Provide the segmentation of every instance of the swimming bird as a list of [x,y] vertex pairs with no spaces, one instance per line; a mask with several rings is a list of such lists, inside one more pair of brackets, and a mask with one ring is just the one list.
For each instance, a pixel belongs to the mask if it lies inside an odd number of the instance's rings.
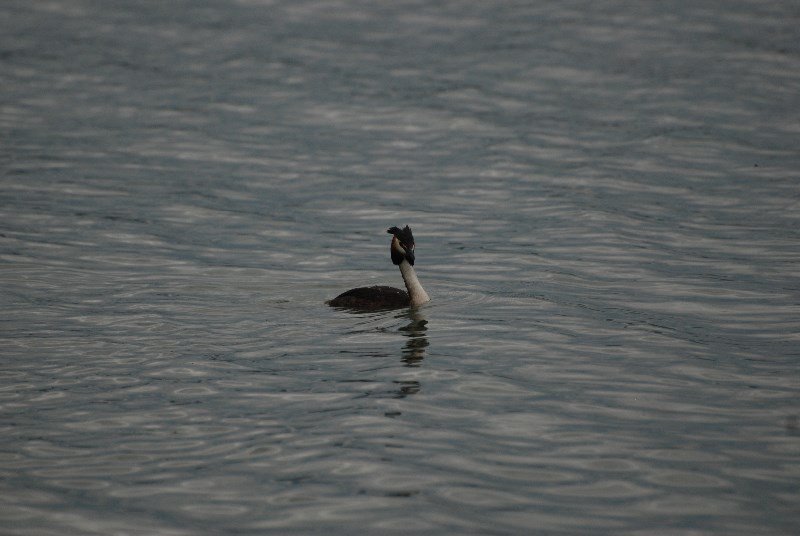
[[407,224],[403,229],[396,227],[388,228],[387,233],[392,234],[390,253],[392,263],[399,267],[407,291],[387,286],[375,286],[354,288],[343,293],[328,302],[329,306],[357,309],[373,309],[396,308],[408,306],[418,306],[431,300],[418,279],[414,268],[415,256],[415,244],[411,229]]

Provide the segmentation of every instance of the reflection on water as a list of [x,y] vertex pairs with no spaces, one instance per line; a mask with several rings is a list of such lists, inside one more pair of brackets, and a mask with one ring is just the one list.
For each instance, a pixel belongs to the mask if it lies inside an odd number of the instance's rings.
[[394,381],[399,387],[397,398],[404,398],[408,396],[416,394],[421,390],[421,386],[419,381],[414,380],[403,380],[399,381]]
[[800,436],[800,418],[796,415],[791,415],[786,418],[785,423],[786,433],[790,435]]
[[[398,328],[398,332],[407,337],[401,352],[401,359],[405,367],[420,367],[425,356],[425,352],[429,344],[426,334],[428,322],[418,308],[412,307],[396,317],[403,320],[408,319],[409,323]],[[422,388],[420,380],[396,380],[393,382],[399,386],[397,397],[402,398],[419,393]]]
[[398,329],[407,338],[402,353],[402,361],[409,367],[418,367],[425,356],[425,350],[429,345],[428,339],[425,336],[428,322],[418,308],[410,308],[408,312],[398,318],[406,317],[410,320],[408,324]]

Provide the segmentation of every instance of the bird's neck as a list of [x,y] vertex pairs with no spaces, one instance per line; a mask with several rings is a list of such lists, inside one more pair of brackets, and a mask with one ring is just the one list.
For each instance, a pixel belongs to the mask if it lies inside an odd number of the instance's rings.
[[415,270],[407,260],[403,260],[399,266],[402,276],[410,298],[410,305],[415,306],[428,302],[430,299],[428,295],[418,280]]

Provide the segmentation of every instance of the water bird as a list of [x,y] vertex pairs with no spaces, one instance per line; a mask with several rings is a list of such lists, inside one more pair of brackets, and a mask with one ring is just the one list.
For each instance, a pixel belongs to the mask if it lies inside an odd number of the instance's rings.
[[407,224],[403,229],[392,227],[386,231],[392,235],[390,247],[390,255],[393,264],[398,266],[407,291],[387,286],[358,287],[347,291],[327,302],[330,306],[355,309],[386,309],[421,305],[431,300],[418,279],[414,268],[415,258],[415,242],[410,228]]

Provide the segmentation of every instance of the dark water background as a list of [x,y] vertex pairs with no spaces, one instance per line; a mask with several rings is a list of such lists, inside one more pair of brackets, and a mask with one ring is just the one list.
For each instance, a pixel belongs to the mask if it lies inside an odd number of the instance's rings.
[[[253,0],[160,2],[4,0],[0,13],[0,534],[135,534],[796,534],[800,518],[800,5],[790,1],[334,2]],[[434,301],[418,310],[355,314],[329,309],[323,301],[355,285],[402,283],[388,256],[387,226],[409,223],[416,232],[418,275]]]

